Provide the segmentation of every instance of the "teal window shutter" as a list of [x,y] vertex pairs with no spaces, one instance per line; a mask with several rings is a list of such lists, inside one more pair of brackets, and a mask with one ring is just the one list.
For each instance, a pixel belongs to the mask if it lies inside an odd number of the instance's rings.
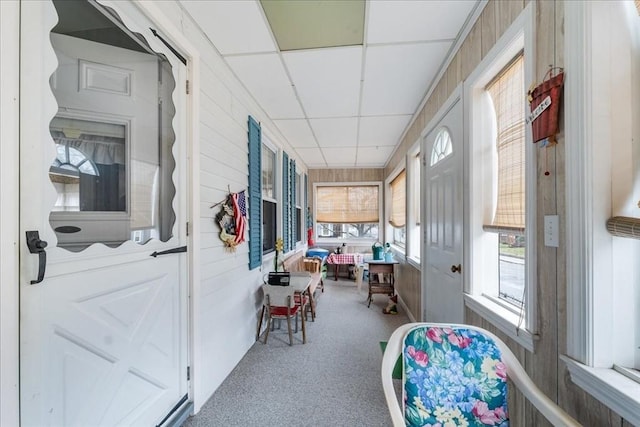
[[283,249],[286,254],[290,249],[290,189],[289,182],[290,184],[289,171],[290,173],[289,164],[289,157],[287,153],[283,151],[283,164],[282,171],[283,185],[282,189],[283,203],[283,239],[284,247]]
[[248,121],[248,134],[249,186],[248,190],[249,198],[248,204],[249,242],[249,270],[261,266],[262,261],[262,238],[261,234],[262,226],[262,206],[261,153],[262,146],[261,139],[261,128],[259,123],[249,116]]
[[308,187],[308,178],[305,172],[303,181],[304,189],[304,201],[301,202],[302,209],[304,210],[303,216],[305,219],[305,230],[304,228],[305,234],[310,225],[310,214],[309,210]]
[[290,163],[291,167],[290,180],[290,192],[291,196],[290,198],[291,202],[290,207],[291,229],[290,231],[291,247],[293,250],[296,246],[296,242],[297,228],[299,225],[297,223],[296,207],[297,203],[296,172],[296,163],[294,159]]

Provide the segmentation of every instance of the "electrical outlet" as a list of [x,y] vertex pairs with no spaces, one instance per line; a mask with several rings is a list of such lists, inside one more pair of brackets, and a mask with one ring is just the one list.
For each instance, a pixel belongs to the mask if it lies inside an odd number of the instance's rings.
[[544,238],[545,246],[552,247],[559,247],[559,219],[558,215],[545,215],[544,220]]

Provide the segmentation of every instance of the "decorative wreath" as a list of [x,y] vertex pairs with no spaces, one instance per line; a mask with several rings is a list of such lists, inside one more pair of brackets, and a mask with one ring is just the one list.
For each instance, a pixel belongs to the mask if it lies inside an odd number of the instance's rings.
[[237,246],[245,240],[244,237],[246,225],[246,205],[244,191],[237,193],[231,193],[220,203],[220,211],[215,215],[215,220],[221,229],[220,238],[224,243],[227,250],[234,252]]

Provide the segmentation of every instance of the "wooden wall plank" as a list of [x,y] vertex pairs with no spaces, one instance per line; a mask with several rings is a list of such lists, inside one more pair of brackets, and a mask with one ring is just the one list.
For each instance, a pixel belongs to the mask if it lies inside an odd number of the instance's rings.
[[420,271],[413,266],[403,261],[401,261],[396,267],[396,290],[400,297],[407,307],[412,317],[417,321],[421,321],[421,306]]
[[[558,344],[557,299],[557,248],[544,246],[544,215],[556,215],[556,185],[555,152],[554,148],[537,148],[537,207],[536,211],[537,241],[537,287],[539,340],[535,344],[535,352],[527,358],[527,366],[529,374],[543,392],[553,400],[557,400]],[[545,64],[553,63],[555,47],[555,4],[551,1],[543,1],[536,4],[536,75],[540,74]],[[530,421],[537,425],[542,420],[535,413]],[[544,174],[548,171],[549,175]]]
[[480,62],[482,58],[482,47],[481,23],[479,20],[474,26],[467,37],[467,38],[463,43],[461,47],[461,77],[463,80],[467,78]]
[[489,51],[495,44],[497,40],[496,15],[496,6],[495,2],[489,2],[485,7],[481,15],[480,20],[482,24],[481,29],[481,47],[482,45],[481,53],[483,59]]
[[461,75],[461,64],[460,55],[456,54],[452,60],[445,74],[447,82],[447,93],[450,94],[455,90],[462,80]]

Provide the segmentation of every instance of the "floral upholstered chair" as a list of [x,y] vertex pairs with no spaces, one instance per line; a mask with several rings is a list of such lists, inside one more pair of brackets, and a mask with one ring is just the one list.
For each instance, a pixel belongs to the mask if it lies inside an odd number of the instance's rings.
[[[382,365],[382,378],[384,390],[394,426],[509,426],[509,415],[507,405],[507,376],[512,381],[541,413],[555,426],[575,426],[579,425],[535,386],[509,348],[496,336],[482,329],[466,325],[452,325],[421,323],[402,325],[393,333],[385,350]],[[392,380],[392,371],[398,356],[402,354],[403,378],[403,409],[399,406]]]

